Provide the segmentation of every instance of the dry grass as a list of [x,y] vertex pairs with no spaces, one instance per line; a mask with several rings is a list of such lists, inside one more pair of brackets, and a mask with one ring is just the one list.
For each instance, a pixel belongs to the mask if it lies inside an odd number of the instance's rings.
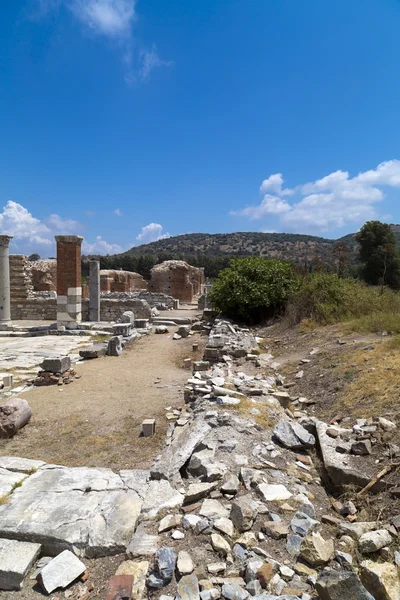
[[9,500],[9,495],[7,494],[5,494],[0,496],[0,506],[3,505],[7,504]]
[[[276,423],[276,419],[271,416],[268,411],[268,407],[260,403],[253,401],[250,398],[246,397],[244,398],[240,398],[240,404],[230,405],[224,405],[221,407],[225,410],[230,410],[238,412],[242,417],[247,417],[252,419],[259,425],[264,428],[273,428]],[[260,414],[255,414],[251,413],[251,409],[255,408],[260,410]]]
[[400,339],[396,337],[387,341],[375,343],[373,349],[368,350],[362,349],[354,350],[345,354],[337,368],[342,377],[347,383],[341,395],[334,408],[337,412],[344,412],[353,416],[365,418],[378,415],[397,415],[400,397]]

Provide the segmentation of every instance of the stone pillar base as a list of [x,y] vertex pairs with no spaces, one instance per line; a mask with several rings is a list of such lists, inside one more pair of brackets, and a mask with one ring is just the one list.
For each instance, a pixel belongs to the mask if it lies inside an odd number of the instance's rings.
[[82,287],[77,287],[75,288],[68,288],[67,295],[57,295],[57,323],[68,328],[73,328],[73,325],[76,325],[82,321]]

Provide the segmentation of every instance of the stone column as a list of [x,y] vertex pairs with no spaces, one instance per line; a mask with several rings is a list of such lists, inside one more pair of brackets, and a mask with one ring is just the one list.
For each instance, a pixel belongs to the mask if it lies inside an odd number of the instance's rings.
[[81,244],[84,237],[73,235],[59,235],[55,237],[57,244],[57,323],[73,329],[82,320],[82,305],[81,300],[82,296],[81,277]]
[[4,235],[0,235],[0,329],[6,329],[11,326],[10,283],[9,245],[12,236]]
[[89,321],[95,322],[100,321],[100,262],[97,260],[90,260],[89,265]]

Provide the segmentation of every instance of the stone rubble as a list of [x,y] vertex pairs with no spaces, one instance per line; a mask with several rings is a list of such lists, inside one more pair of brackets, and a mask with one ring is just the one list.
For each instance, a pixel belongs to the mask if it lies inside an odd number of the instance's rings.
[[[0,535],[38,542],[55,553],[71,550],[82,556],[101,556],[122,552],[129,558],[118,567],[117,575],[132,575],[135,600],[150,598],[158,600],[247,600],[369,600],[399,600],[399,549],[400,510],[390,523],[362,521],[356,494],[341,501],[330,498],[324,488],[317,455],[319,451],[334,490],[349,483],[364,487],[382,467],[372,462],[375,437],[382,434],[390,437],[397,425],[383,418],[361,421],[346,429],[335,423],[328,425],[306,414],[311,401],[290,395],[271,355],[257,352],[257,339],[248,331],[220,319],[213,326],[201,325],[209,337],[202,361],[195,361],[185,389],[185,406],[179,411],[170,409],[172,416],[164,447],[149,471],[121,471],[118,475],[107,469],[71,469],[38,463],[32,475],[26,463],[0,458],[0,477],[23,476],[22,485],[10,493],[8,504],[0,507]],[[246,375],[243,365],[248,360],[260,369],[255,376]],[[37,575],[41,581],[55,558]],[[390,484],[384,476],[375,488]]]

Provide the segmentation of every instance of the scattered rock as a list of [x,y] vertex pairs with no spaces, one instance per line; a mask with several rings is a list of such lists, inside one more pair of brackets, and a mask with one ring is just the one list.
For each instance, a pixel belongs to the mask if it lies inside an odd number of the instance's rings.
[[48,563],[37,576],[38,581],[46,593],[49,594],[59,588],[63,589],[78,578],[85,572],[86,568],[83,562],[78,559],[71,551],[65,550]]
[[177,570],[180,575],[187,575],[192,573],[194,569],[193,561],[192,561],[191,557],[188,552],[183,550],[178,553],[177,564]]
[[392,538],[389,532],[383,529],[383,530],[374,531],[368,532],[362,535],[359,540],[359,548],[360,552],[364,554],[376,552],[385,546],[389,546],[392,542]]
[[292,493],[282,484],[268,484],[264,483],[257,486],[257,491],[260,496],[264,502],[273,501],[283,501],[288,499],[292,497]]
[[326,570],[319,577],[315,585],[316,590],[319,595],[320,600],[375,600],[371,594],[367,591],[356,574],[350,571],[336,571]]
[[391,563],[386,562],[382,563],[378,563],[368,560],[361,563],[361,568],[360,577],[362,582],[365,587],[376,600],[398,600],[400,597],[400,577],[398,568]]
[[14,540],[0,539],[0,590],[20,590],[23,586],[24,578],[38,556],[41,549],[41,545],[36,543],[22,542]]
[[315,446],[315,437],[307,431],[303,426],[298,423],[290,421],[286,419],[281,419],[274,428],[273,432],[275,436],[283,446],[292,450],[298,450],[304,448],[311,448]]
[[312,566],[319,566],[327,563],[334,557],[334,543],[332,539],[324,540],[318,531],[317,533],[313,533],[303,539],[300,550],[300,557]]
[[193,574],[183,576],[178,583],[177,588],[177,592],[174,600],[199,600],[200,596],[198,578]]
[[132,596],[132,600],[141,600],[144,596],[146,585],[146,578],[149,566],[149,562],[147,561],[136,562],[129,560],[122,562],[118,568],[115,575],[130,575],[133,577]]
[[240,532],[244,532],[250,530],[257,515],[257,505],[250,494],[242,496],[233,501],[231,511],[230,517],[236,529]]
[[216,552],[220,552],[223,556],[228,556],[231,552],[231,548],[229,544],[221,535],[217,534],[212,534],[211,537],[211,543],[213,548]]
[[209,499],[205,499],[202,504],[200,509],[199,514],[204,517],[215,520],[221,518],[228,518],[230,510],[226,508],[217,500]]

